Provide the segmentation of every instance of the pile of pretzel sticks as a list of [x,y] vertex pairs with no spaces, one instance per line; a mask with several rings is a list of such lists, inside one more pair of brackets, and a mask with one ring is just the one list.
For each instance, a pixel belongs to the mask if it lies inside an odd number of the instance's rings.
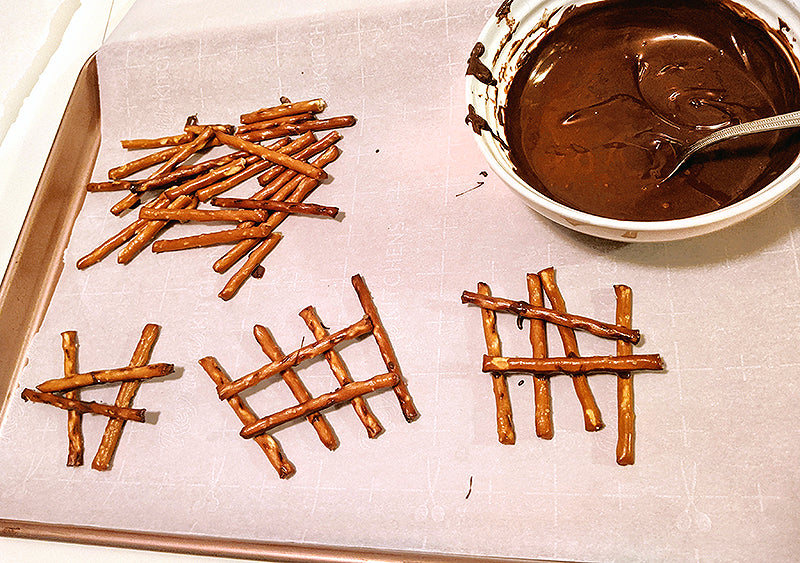
[[[336,129],[353,126],[357,120],[350,115],[319,119],[317,115],[327,107],[323,99],[292,103],[282,97],[281,104],[241,115],[239,126],[223,124],[201,125],[195,116],[188,117],[182,133],[161,138],[122,140],[123,148],[131,150],[156,149],[147,155],[108,170],[109,181],[89,183],[86,189],[91,192],[122,191],[129,192],[110,208],[111,213],[118,216],[138,207],[137,217],[123,229],[78,260],[77,267],[83,269],[95,264],[118,249],[117,261],[125,265],[149,245],[155,253],[225,244],[234,245],[212,265],[215,272],[225,273],[240,261],[245,260],[218,295],[225,300],[231,299],[249,277],[264,275],[261,263],[282,237],[275,229],[290,213],[334,217],[338,214],[338,208],[305,203],[305,198],[328,176],[323,168],[339,156],[336,144],[342,137]],[[176,221],[222,221],[235,223],[234,227],[195,235],[153,242],[162,231]],[[218,195],[256,176],[261,187],[248,198],[225,198]],[[195,162],[196,157],[213,147],[228,147],[232,152]],[[156,165],[161,165],[142,179],[129,178]],[[314,132],[330,131],[319,139]]]
[[[84,458],[84,444],[82,414],[95,414],[109,417],[97,452],[92,463],[92,468],[101,471],[109,469],[126,421],[145,422],[145,409],[131,407],[134,398],[143,380],[165,376],[174,372],[174,365],[166,363],[149,363],[152,350],[160,331],[159,325],[146,324],[128,366],[80,373],[77,368],[77,334],[74,330],[61,333],[64,358],[64,376],[42,382],[35,390],[27,388],[21,394],[25,401],[48,404],[68,411],[67,427],[68,447],[67,466],[82,466]],[[120,384],[114,405],[81,400],[79,394],[81,390],[98,385]]]
[[[633,355],[632,346],[640,341],[640,332],[632,328],[632,290],[626,285],[615,285],[616,304],[616,320],[613,324],[567,313],[565,302],[555,279],[555,269],[548,268],[538,273],[527,275],[528,301],[515,301],[491,296],[489,285],[479,282],[477,292],[463,291],[461,302],[480,306],[487,351],[483,358],[482,372],[491,373],[495,400],[498,440],[506,445],[515,443],[515,433],[507,380],[507,373],[530,374],[534,376],[535,423],[537,436],[546,440],[553,437],[550,377],[560,374],[569,375],[582,408],[586,431],[597,431],[605,427],[586,375],[597,373],[614,373],[617,377],[618,434],[616,457],[618,465],[634,464],[634,445],[633,372],[640,370],[664,370],[663,358],[656,354]],[[496,312],[515,314],[521,329],[524,318],[530,321],[531,357],[503,357],[496,322]],[[586,331],[596,336],[616,341],[616,356],[580,356],[575,329]],[[565,353],[563,357],[549,357],[546,324],[556,324]],[[550,302],[551,308],[544,307],[545,294]]]

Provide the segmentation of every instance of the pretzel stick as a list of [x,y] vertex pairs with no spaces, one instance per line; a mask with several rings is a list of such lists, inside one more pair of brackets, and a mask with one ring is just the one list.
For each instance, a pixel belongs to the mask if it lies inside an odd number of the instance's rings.
[[191,195],[200,189],[230,177],[244,170],[246,166],[254,164],[258,157],[250,156],[246,158],[241,158],[214,169],[208,171],[201,175],[181,184],[176,185],[169,188],[164,191],[164,195],[172,200],[182,195]]
[[[96,263],[134,237],[138,231],[148,224],[148,221],[138,219],[102,243],[88,254],[78,260],[77,265],[78,269],[84,269]],[[156,208],[166,207],[170,202],[165,198],[154,199],[143,207],[150,206]]]
[[256,422],[245,426],[239,434],[245,438],[252,438],[295,419],[351,400],[355,397],[374,392],[384,388],[396,386],[400,379],[397,373],[385,373],[364,381],[354,382],[342,387],[335,391],[321,395],[297,406],[291,407],[260,419]]
[[[265,433],[254,438],[278,473],[279,477],[283,479],[290,477],[295,473],[295,468],[285,456],[279,444],[271,435]],[[243,424],[247,425],[255,422],[259,419],[239,395],[235,395],[226,400],[236,415]],[[230,382],[229,377],[224,373],[216,360],[210,356],[200,359],[200,364],[215,384],[219,386]]]
[[[633,374],[627,373],[619,373],[617,379],[618,427],[618,435],[616,447],[616,460],[619,465],[632,465],[635,460],[635,420],[633,382]],[[617,303],[616,310],[616,322],[621,325],[630,327],[632,323],[632,292],[629,286],[622,285],[614,285]],[[616,352],[618,356],[624,356],[632,354],[632,345],[622,341],[617,341]]]
[[[83,465],[84,450],[84,442],[82,430],[82,417],[80,413],[70,410],[68,414],[67,424],[68,450],[67,466],[79,466]],[[62,347],[64,355],[64,377],[73,377],[77,372],[77,333],[74,331],[66,331],[61,333],[62,341]],[[79,398],[79,392],[75,390],[64,394],[64,398],[78,400]]]
[[[124,420],[113,418],[108,420],[97,452],[92,462],[92,468],[100,471],[108,469],[117,447],[124,425]],[[135,367],[145,365],[149,362],[152,350],[160,331],[160,326],[153,324],[146,324],[128,366]],[[127,408],[131,407],[134,397],[141,384],[140,380],[124,381],[120,386],[114,405],[121,408]]]
[[169,146],[174,146],[184,144],[190,142],[196,135],[188,131],[183,133],[175,135],[146,139],[138,139],[120,140],[122,148],[129,150],[161,148]]
[[[291,155],[300,160],[307,160],[329,148],[339,141],[343,136],[336,131],[333,131],[321,139],[308,146],[298,153]],[[268,189],[266,186],[285,174],[291,175],[296,174],[293,170],[287,170],[282,167],[276,166],[258,177],[258,183],[266,188],[256,193],[251,199],[265,199],[271,196],[278,189],[273,187]],[[310,132],[303,135],[314,135]],[[314,163],[320,167],[325,165]]]
[[157,363],[138,366],[132,366],[100,370],[59,378],[48,380],[38,385],[37,389],[42,392],[48,393],[73,390],[95,384],[108,383],[130,380],[147,379],[167,375],[174,372],[174,365],[166,363]]
[[220,399],[227,399],[260,382],[302,362],[325,353],[341,342],[357,338],[372,331],[373,326],[370,317],[366,316],[357,322],[333,334],[328,337],[296,350],[279,361],[275,361],[262,367],[255,371],[239,378],[226,385],[218,386],[218,392]]
[[[356,396],[350,402],[356,414],[366,429],[369,438],[375,438],[383,432],[383,427],[370,409],[365,399],[361,396]],[[353,382],[345,364],[338,353],[333,349],[325,353],[325,358],[338,382],[343,387]],[[322,323],[313,307],[309,306],[301,311],[300,315],[314,335],[315,339],[320,340],[327,337],[329,333]]]
[[[291,202],[301,202],[315,189],[318,184],[315,180],[305,177],[297,176],[272,196],[273,200],[283,200]],[[214,263],[213,268],[215,272],[222,273],[226,271],[243,256],[249,252],[259,242],[250,240],[239,242],[223,256]],[[316,165],[323,166],[336,159],[339,154],[339,149],[335,146],[331,146],[315,160]],[[275,228],[289,215],[285,213],[275,212],[268,219],[266,223]],[[260,191],[251,199],[259,199]],[[267,191],[267,186],[261,191]]]
[[[552,402],[549,377],[534,377],[535,425],[537,436],[544,439],[552,439],[554,434],[552,419]],[[547,358],[547,348],[546,325],[539,319],[530,319],[529,337],[532,348],[532,357],[537,358]],[[538,307],[544,306],[541,281],[537,274],[529,273],[526,278],[530,304]]]
[[255,209],[162,209],[143,208],[139,213],[140,219],[178,221],[246,221],[263,222],[267,219],[268,215],[267,211]]
[[241,125],[236,128],[236,134],[240,135],[247,132],[255,130],[269,129],[277,127],[281,125],[302,122],[313,118],[315,116],[310,112],[306,112],[294,115],[286,115],[286,116],[263,120]]
[[240,123],[245,124],[276,118],[289,115],[294,115],[307,112],[318,113],[324,110],[328,106],[323,99],[314,99],[292,103],[284,103],[278,106],[263,108],[240,115]]
[[[136,235],[125,247],[121,249],[117,257],[118,263],[124,264],[128,263],[146,246],[152,241],[155,236],[170,222],[166,221],[148,221],[138,229]],[[196,205],[198,202],[189,196],[181,196],[167,205],[167,208],[174,209],[183,208]]]
[[[134,181],[130,191],[137,193],[142,193],[152,189],[174,184],[183,181],[188,180],[216,168],[223,166],[241,158],[245,158],[252,155],[243,151],[238,151],[218,157],[202,161],[195,164],[187,165],[182,165],[176,168],[171,172],[143,180]],[[289,142],[283,139],[275,144],[276,145],[281,142]]]
[[222,299],[227,301],[233,297],[244,283],[251,275],[282,238],[281,234],[276,232],[272,232],[251,251],[246,261],[241,267],[228,281],[218,295]]
[[198,135],[202,133],[207,127],[215,131],[220,131],[229,134],[234,134],[236,130],[236,126],[229,124],[213,124],[207,125],[192,123],[194,124],[187,123],[184,127],[184,131]]
[[113,168],[109,170],[108,174],[109,180],[119,180],[159,163],[167,161],[181,150],[182,145],[169,147],[160,151],[153,153]]
[[338,207],[332,207],[309,203],[297,203],[267,200],[262,200],[231,198],[222,198],[218,197],[211,200],[210,204],[221,207],[260,210],[280,211],[290,214],[300,214],[324,216],[335,218],[339,211]]
[[[226,191],[236,185],[271,168],[283,168],[263,159],[258,159],[261,161],[250,165],[246,169],[235,175],[214,185],[209,186],[202,189],[197,192],[198,198],[202,201],[206,201],[212,197]],[[312,132],[299,137],[290,143],[282,147],[277,147],[277,142],[269,147],[287,155],[293,156],[316,140]]]
[[[572,382],[583,411],[584,421],[586,431],[598,431],[604,427],[600,410],[597,405],[587,379],[585,376],[579,375],[572,378]],[[554,310],[566,314],[566,305],[555,280],[555,272],[552,267],[541,271],[539,275],[545,292]],[[574,330],[559,324],[558,329],[566,356],[579,357],[578,345]]]
[[473,304],[485,309],[489,309],[498,312],[505,312],[514,314],[520,317],[538,319],[558,325],[586,331],[599,337],[611,339],[622,339],[636,344],[640,338],[639,331],[552,309],[535,307],[523,301],[514,301],[497,297],[488,297],[468,291],[463,291],[461,298],[462,303]]
[[319,180],[327,179],[327,174],[322,170],[306,162],[299,160],[277,151],[275,151],[254,143],[219,131],[215,131],[215,135],[222,143],[237,149],[247,151],[273,163],[278,164]]
[[[313,412],[306,417],[316,431],[322,443],[330,450],[335,450],[338,445],[338,440],[332,428],[325,418],[318,412]],[[254,328],[254,335],[262,350],[272,361],[281,361],[285,356],[267,329],[257,324]],[[303,404],[313,398],[294,370],[290,368],[281,372],[281,377],[287,385],[298,403]]]
[[253,142],[258,142],[288,135],[296,135],[300,133],[311,131],[321,131],[353,126],[357,121],[355,117],[350,115],[317,120],[309,120],[299,123],[282,125],[274,128],[253,130],[245,133],[237,134],[238,137]]
[[397,383],[393,386],[393,390],[400,404],[401,409],[407,422],[411,422],[420,416],[419,415],[402,375],[400,367],[387,333],[381,321],[380,317],[369,290],[361,275],[357,274],[350,279],[363,309],[373,324],[372,334],[388,371],[397,375]]
[[[499,443],[510,444],[515,444],[515,434],[512,411],[508,389],[507,378],[503,373],[495,372],[492,376],[492,385],[496,408],[496,424]],[[481,308],[482,326],[488,354],[495,356],[501,356],[501,344],[496,326],[496,312]],[[479,282],[477,288],[479,295],[491,296],[490,286],[483,282]]]
[[86,185],[87,192],[93,192],[91,193],[100,192],[124,191],[133,189],[138,183],[126,180],[112,180],[114,181],[91,182]]
[[268,236],[272,231],[272,227],[265,223],[253,227],[243,228],[236,228],[220,231],[205,233],[178,238],[155,241],[152,246],[152,251],[157,253],[197,248],[239,241],[245,239],[262,239]]
[[94,402],[89,402],[72,399],[50,393],[38,392],[31,389],[25,389],[22,393],[22,400],[48,404],[66,410],[72,410],[83,414],[87,413],[104,415],[108,417],[119,418],[140,422],[144,422],[145,409],[137,409],[121,408]]
[[494,371],[520,371],[543,375],[552,375],[560,373],[565,373],[576,377],[597,372],[611,372],[616,373],[639,370],[661,370],[665,367],[662,358],[657,354],[645,354],[641,355],[613,356],[558,357],[542,358],[504,357],[484,355],[483,364],[483,371],[487,372]]

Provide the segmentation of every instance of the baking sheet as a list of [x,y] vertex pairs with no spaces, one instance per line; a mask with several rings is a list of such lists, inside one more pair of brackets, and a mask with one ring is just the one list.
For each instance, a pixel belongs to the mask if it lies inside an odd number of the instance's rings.
[[[274,103],[280,96],[327,99],[326,117],[352,112],[360,121],[342,134],[342,156],[328,168],[333,178],[308,199],[344,210],[341,222],[292,217],[279,228],[285,237],[267,260],[265,277],[250,280],[230,303],[215,297],[226,280],[209,267],[224,250],[214,248],[159,255],[145,252],[126,267],[108,259],[82,272],[73,268],[76,259],[128,223],[106,212],[119,195],[89,194],[64,256],[65,267],[45,320],[30,349],[17,391],[61,373],[60,331],[78,330],[80,371],[127,364],[145,322],[163,326],[152,360],[176,363],[176,376],[143,384],[135,403],[154,414],[156,423],[127,427],[111,472],[66,468],[65,415],[47,406],[24,404],[14,392],[0,431],[0,516],[23,520],[285,542],[514,557],[590,560],[753,560],[791,560],[797,548],[798,456],[794,426],[798,388],[798,193],[740,226],[698,239],[668,244],[620,244],[588,238],[556,226],[528,210],[489,170],[464,123],[463,76],[470,47],[497,5],[462,1],[327,5],[312,3],[296,14],[288,3],[245,19],[246,3],[205,4],[194,13],[141,0],[98,54],[103,140],[94,177],[130,157],[118,147],[118,139],[171,134],[194,112],[205,122],[234,122],[239,113]],[[504,447],[496,439],[491,382],[479,369],[484,348],[478,309],[460,304],[460,293],[485,280],[497,296],[525,299],[525,273],[554,265],[569,309],[577,314],[612,320],[614,307],[613,283],[626,283],[634,290],[634,324],[645,336],[636,353],[662,353],[669,369],[636,376],[637,458],[632,468],[615,465],[615,383],[611,375],[590,378],[608,428],[598,433],[585,433],[579,406],[567,378],[553,380],[554,440],[535,439],[531,380],[510,377],[518,444]],[[196,361],[214,355],[233,378],[267,363],[251,334],[254,323],[265,324],[287,352],[311,338],[297,312],[311,304],[334,331],[363,315],[348,279],[362,273],[379,309],[422,417],[407,425],[391,392],[368,399],[387,432],[371,441],[349,408],[328,413],[341,445],[327,452],[306,423],[289,425],[275,433],[298,475],[282,482],[256,446],[238,437],[239,423]],[[381,371],[376,349],[365,339],[341,350],[355,378],[364,379]],[[265,415],[293,402],[281,383],[273,383],[248,398],[256,411]],[[505,353],[525,356],[530,346],[512,318],[499,319]],[[334,380],[319,361],[299,372],[314,395],[331,390]],[[93,454],[105,420],[84,417],[88,458]],[[614,345],[581,335],[582,353],[612,353]],[[85,391],[86,399],[112,401],[116,390]]]

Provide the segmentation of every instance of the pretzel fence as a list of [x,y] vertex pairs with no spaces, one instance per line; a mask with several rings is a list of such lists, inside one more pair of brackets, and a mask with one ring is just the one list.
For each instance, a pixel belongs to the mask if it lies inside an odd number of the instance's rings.
[[[614,324],[569,314],[559,288],[556,283],[554,268],[548,268],[538,273],[527,274],[528,301],[515,301],[491,296],[491,287],[480,281],[476,292],[463,291],[461,302],[480,306],[487,352],[483,357],[482,371],[491,374],[495,401],[498,439],[502,444],[514,444],[516,440],[507,377],[509,373],[533,374],[536,435],[544,439],[553,439],[552,408],[550,377],[560,374],[570,375],[582,409],[586,431],[599,431],[605,426],[591,390],[587,376],[596,373],[614,373],[617,377],[618,437],[616,451],[617,464],[629,465],[634,463],[634,437],[635,419],[633,401],[633,372],[640,370],[663,370],[665,365],[658,354],[634,355],[632,346],[640,340],[640,333],[632,328],[632,290],[626,285],[615,285],[616,317]],[[514,314],[521,329],[525,318],[530,321],[529,337],[532,351],[531,357],[506,357],[502,355],[496,320],[497,312]],[[574,330],[583,330],[599,337],[616,340],[616,356],[580,356]],[[546,329],[547,323],[556,325],[564,350],[563,357],[549,357]],[[550,301],[550,309],[544,306],[544,297]]]
[[[227,376],[215,358],[208,356],[198,361],[216,385],[219,398],[227,401],[243,424],[240,435],[258,443],[281,478],[288,478],[296,472],[294,467],[270,432],[283,424],[304,417],[314,428],[321,442],[332,451],[338,446],[338,441],[332,428],[321,411],[349,402],[371,438],[375,438],[383,432],[383,427],[371,411],[363,396],[390,387],[396,396],[405,419],[410,423],[419,416],[401,372],[390,341],[365,282],[360,275],[354,275],[351,280],[365,314],[360,320],[334,333],[329,333],[311,305],[299,313],[316,340],[288,354],[283,353],[267,328],[260,325],[254,326],[254,337],[271,362],[252,372],[233,380]],[[369,334],[373,337],[387,370],[366,380],[354,381],[335,347]],[[240,392],[279,374],[299,403],[260,418],[249,407],[240,396]],[[323,355],[340,387],[332,391],[312,398],[294,367]]]

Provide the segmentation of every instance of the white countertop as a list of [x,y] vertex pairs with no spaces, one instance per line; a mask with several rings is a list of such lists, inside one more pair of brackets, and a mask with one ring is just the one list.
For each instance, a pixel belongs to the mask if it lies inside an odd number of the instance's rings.
[[[128,11],[135,0],[93,0],[73,1],[51,0],[12,0],[5,4],[0,20],[4,32],[0,37],[0,46],[5,57],[0,61],[0,205],[4,218],[0,225],[0,272],[5,272],[17,238],[71,91],[81,67]],[[109,561],[166,563],[190,561],[194,563],[208,562],[221,563],[227,559],[190,556],[0,537],[0,560],[22,563],[47,562],[56,560],[88,563]]]

